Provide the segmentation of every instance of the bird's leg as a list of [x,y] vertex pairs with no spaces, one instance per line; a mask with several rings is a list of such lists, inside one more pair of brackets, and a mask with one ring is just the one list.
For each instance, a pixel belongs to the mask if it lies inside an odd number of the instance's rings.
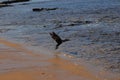
[[59,49],[58,48],[61,43],[57,44],[55,49]]

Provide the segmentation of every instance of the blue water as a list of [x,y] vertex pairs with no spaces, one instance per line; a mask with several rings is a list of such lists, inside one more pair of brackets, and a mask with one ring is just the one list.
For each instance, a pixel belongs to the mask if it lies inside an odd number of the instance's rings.
[[[55,7],[67,8],[76,9],[74,8],[83,10],[86,9],[94,9],[103,8],[107,8],[113,6],[111,7],[118,5],[120,5],[120,0],[69,0],[71,1],[65,0],[59,0],[61,1],[57,0],[30,0],[29,4],[30,3],[38,2],[38,3],[42,1],[53,1],[49,3],[45,3],[49,6],[47,7],[51,6],[55,6],[53,7],[57,6]],[[3,1],[8,1],[6,0],[0,0],[0,2]],[[45,5],[44,3],[43,5]]]
[[[84,10],[85,9],[91,9],[104,8],[112,7],[118,5],[120,5],[120,0],[71,0],[69,1],[65,0],[62,0],[55,2],[52,4],[50,4],[51,6],[57,4],[56,7],[60,7],[65,8],[63,7],[68,8],[70,8],[74,10],[75,8],[78,9]],[[66,4],[67,4],[67,5],[66,6]]]

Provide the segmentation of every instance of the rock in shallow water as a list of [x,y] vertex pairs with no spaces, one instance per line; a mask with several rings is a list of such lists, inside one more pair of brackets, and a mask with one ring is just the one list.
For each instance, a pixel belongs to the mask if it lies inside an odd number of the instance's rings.
[[40,11],[38,12],[42,11],[46,11],[55,10],[59,8],[34,8],[31,10],[36,11]]

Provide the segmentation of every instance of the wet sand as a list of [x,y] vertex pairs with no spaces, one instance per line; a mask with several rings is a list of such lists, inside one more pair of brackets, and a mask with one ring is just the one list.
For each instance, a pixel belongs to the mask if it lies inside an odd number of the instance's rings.
[[102,77],[107,75],[109,75],[105,73],[99,74],[99,76],[89,70],[86,66],[82,65],[76,65],[73,63],[64,58],[63,58],[58,55],[54,56],[56,55],[51,56],[42,54],[37,54],[33,51],[32,51],[27,48],[22,44],[14,43],[4,39],[0,39],[0,80],[34,80],[62,80],[60,79],[67,80],[120,80],[116,77],[108,78],[109,79]]
[[[83,80],[81,79],[88,80],[99,80],[101,79],[97,79],[96,76],[95,76],[84,68],[86,67],[82,66],[76,66],[68,61],[60,58],[58,57],[53,56],[52,58],[49,58],[49,56],[44,56],[40,54],[38,56],[33,52],[29,50],[26,49],[19,44],[17,44],[1,39],[0,40],[0,44],[3,44],[1,45],[0,46],[0,64],[1,65],[0,68],[1,70],[0,75],[0,79],[3,80],[27,80],[25,79],[34,80],[41,80],[39,79],[46,80],[62,80],[60,79],[67,80],[74,80],[72,79],[79,80]],[[47,57],[47,60],[46,58],[44,59],[41,57]]]

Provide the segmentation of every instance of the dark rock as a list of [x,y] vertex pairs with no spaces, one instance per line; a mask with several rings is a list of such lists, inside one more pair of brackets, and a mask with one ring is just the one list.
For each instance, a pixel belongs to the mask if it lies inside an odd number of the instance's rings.
[[20,2],[26,2],[31,0],[12,0],[8,1],[10,0],[1,2],[1,4],[10,4]]
[[44,8],[33,8],[33,11],[40,11],[44,10]]
[[36,11],[47,11],[59,9],[57,8],[34,8],[31,10]]
[[74,21],[74,23],[85,24],[89,24],[94,22],[92,21]]
[[46,11],[53,10],[59,9],[57,8],[45,8]]

